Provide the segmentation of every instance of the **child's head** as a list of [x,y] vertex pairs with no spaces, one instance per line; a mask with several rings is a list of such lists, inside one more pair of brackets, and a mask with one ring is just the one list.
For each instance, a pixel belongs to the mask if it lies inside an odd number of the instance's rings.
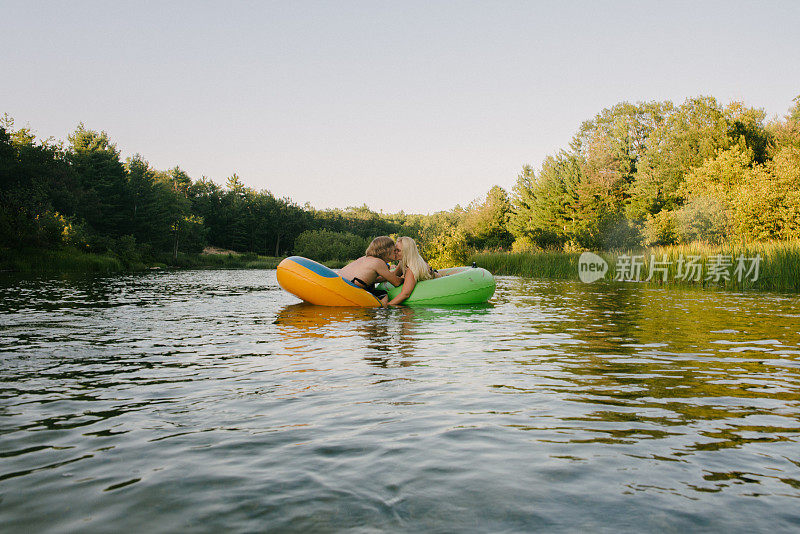
[[365,252],[365,255],[375,257],[388,262],[396,244],[393,239],[387,236],[379,236],[372,240]]
[[413,272],[417,280],[423,280],[431,278],[430,269],[426,262],[421,256],[418,250],[416,243],[412,238],[403,236],[398,239],[397,244],[401,251],[401,258],[400,263],[404,268]]

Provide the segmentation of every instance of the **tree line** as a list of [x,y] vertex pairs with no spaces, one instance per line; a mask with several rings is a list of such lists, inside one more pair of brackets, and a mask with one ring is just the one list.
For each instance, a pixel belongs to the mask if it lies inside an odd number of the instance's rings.
[[712,97],[695,97],[678,106],[668,102],[619,103],[582,123],[568,147],[546,158],[538,170],[525,164],[510,193],[497,185],[469,205],[429,215],[376,212],[365,206],[320,211],[248,186],[234,173],[222,186],[204,177],[194,180],[178,166],[165,171],[154,169],[139,153],[124,160],[106,132],[91,130],[80,124],[65,142],[37,138],[28,127],[18,128],[7,114],[0,122],[0,249],[72,247],[91,252],[112,252],[123,257],[176,258],[179,253],[199,252],[206,246],[271,256],[294,253],[322,260],[348,260],[361,254],[371,238],[377,235],[409,235],[418,240],[424,253],[436,265],[460,264],[472,250],[550,250],[615,249],[678,243],[800,239],[800,96],[785,118],[767,121],[765,111],[735,102],[723,107]]
[[152,257],[199,251],[209,245],[228,250],[278,256],[291,253],[299,235],[323,230],[334,233],[337,238],[355,239],[363,253],[363,241],[377,233],[399,233],[403,225],[395,218],[382,216],[365,207],[342,210],[316,210],[308,206],[302,207],[287,198],[278,198],[267,190],[259,191],[247,187],[235,173],[221,186],[204,177],[194,180],[178,166],[165,171],[154,169],[139,153],[122,161],[119,151],[106,132],[98,132],[79,125],[64,144],[50,139],[38,140],[29,128],[15,128],[13,120],[6,115],[0,125],[0,248],[10,249],[72,247],[91,252]]
[[601,112],[581,125],[568,148],[546,158],[538,172],[526,165],[517,179],[508,227],[522,247],[607,249],[678,243],[797,239],[800,231],[800,96],[783,120],[766,121],[766,112],[735,102],[723,107],[712,97],[696,97],[676,106],[669,101],[632,104],[624,102]]

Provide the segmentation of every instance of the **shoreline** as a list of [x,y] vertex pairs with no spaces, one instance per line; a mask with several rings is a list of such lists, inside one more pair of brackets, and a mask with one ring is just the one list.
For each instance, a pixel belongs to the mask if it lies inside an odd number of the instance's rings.
[[[111,252],[102,253],[85,252],[69,246],[57,249],[42,249],[30,248],[21,250],[9,249],[0,249],[0,273],[26,275],[57,274],[77,274],[142,272],[152,270],[193,269],[275,269],[285,256],[276,257],[231,251],[192,253],[179,253],[175,262],[170,254],[162,254],[149,257],[136,256],[131,257]],[[348,262],[333,260],[321,263],[334,270],[342,267]]]
[[[684,287],[773,291],[800,293],[800,240],[758,243],[711,245],[695,244],[620,251],[599,251],[590,254],[607,265],[607,271],[593,283],[644,283],[661,287]],[[275,269],[283,258],[229,251],[196,253],[179,253],[176,261],[168,254],[145,257],[125,257],[121,254],[84,252],[74,248],[65,247],[57,249],[0,250],[0,274],[40,275],[142,272],[152,270],[191,269]],[[484,251],[472,253],[464,264],[475,263],[496,275],[522,276],[535,279],[580,281],[581,257],[584,252],[539,251],[524,252]],[[721,256],[728,263],[726,272],[715,276],[708,276]],[[687,279],[685,271],[692,257],[699,257],[695,266],[700,275]],[[333,269],[344,267],[347,261],[321,262]],[[745,269],[737,272],[737,260],[743,256]],[[621,266],[628,268],[627,277],[617,277]],[[631,263],[639,264],[638,274],[632,267]],[[760,261],[754,270],[753,259],[757,257]]]
[[176,262],[168,253],[150,257],[128,257],[110,252],[104,253],[83,252],[74,248],[65,247],[57,249],[34,249],[14,250],[8,249],[0,251],[0,272],[20,274],[100,273],[116,273],[168,269],[196,269],[211,268],[234,269],[274,269],[283,258],[263,256],[250,253],[207,254],[203,253],[179,253]]

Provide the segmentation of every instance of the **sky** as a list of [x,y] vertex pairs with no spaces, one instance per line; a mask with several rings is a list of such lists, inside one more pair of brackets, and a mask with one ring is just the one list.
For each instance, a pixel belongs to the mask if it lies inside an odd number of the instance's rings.
[[769,117],[783,117],[800,91],[800,3],[794,0],[757,2],[577,1],[295,1],[255,2],[101,1],[48,2],[0,0],[3,46],[0,56],[0,114],[9,113],[17,127],[30,126],[39,137],[63,140],[81,123],[91,130],[106,131],[126,158],[138,152],[159,171],[179,166],[195,180],[205,177],[222,185],[235,172],[247,186],[320,209],[365,205],[380,212],[430,213],[468,204],[497,184],[510,191],[523,165],[539,167],[544,158],[566,147],[582,122],[620,102],[670,100],[677,104],[697,95],[714,95],[723,105],[735,100],[765,110]]

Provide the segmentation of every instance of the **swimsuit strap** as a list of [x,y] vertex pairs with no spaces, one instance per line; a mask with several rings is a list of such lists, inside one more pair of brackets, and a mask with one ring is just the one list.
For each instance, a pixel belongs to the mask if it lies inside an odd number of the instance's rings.
[[368,284],[359,278],[357,277],[353,277],[352,282],[355,283],[361,284],[365,289],[371,289],[373,285]]

